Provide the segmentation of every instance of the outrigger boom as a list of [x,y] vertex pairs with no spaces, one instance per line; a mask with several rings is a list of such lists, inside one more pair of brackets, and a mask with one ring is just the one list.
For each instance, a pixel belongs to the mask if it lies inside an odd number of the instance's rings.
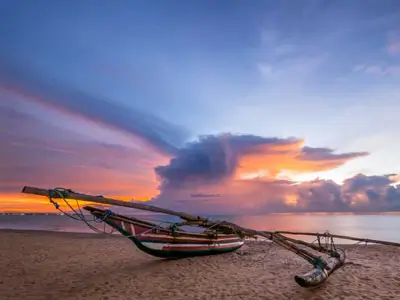
[[[234,223],[223,221],[215,221],[199,216],[195,216],[182,212],[178,212],[142,203],[121,201],[109,198],[78,193],[62,188],[48,189],[26,186],[22,189],[22,193],[46,196],[58,209],[58,204],[54,199],[63,199],[68,204],[67,199],[125,207],[177,216],[185,221],[181,223],[176,223],[169,227],[162,227],[156,224],[138,219],[117,214],[107,210],[87,206],[83,207],[98,219],[109,225],[134,242],[139,249],[153,256],[165,258],[176,258],[192,256],[220,254],[237,250],[244,244],[244,238],[261,236],[298,255],[313,265],[313,269],[305,274],[295,276],[295,280],[300,286],[305,287],[317,286],[326,280],[331,274],[345,263],[344,251],[337,248],[333,242],[333,238],[347,239],[362,242],[375,243],[400,247],[400,243],[359,238],[330,234],[308,233],[281,231],[259,231],[242,227]],[[308,235],[317,237],[318,244],[310,243],[290,237],[284,236],[284,234],[295,235]],[[180,229],[181,225],[202,227],[207,229],[202,233],[193,233]],[[303,248],[305,247],[328,255],[325,259],[318,255]],[[329,243],[322,244],[319,238],[325,238]]]

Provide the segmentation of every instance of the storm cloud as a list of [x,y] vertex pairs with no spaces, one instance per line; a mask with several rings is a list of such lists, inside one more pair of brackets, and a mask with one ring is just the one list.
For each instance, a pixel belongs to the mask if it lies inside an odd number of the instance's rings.
[[229,134],[224,134],[217,136],[208,135],[200,137],[197,141],[190,143],[184,148],[180,149],[175,157],[171,159],[169,165],[156,167],[155,171],[165,186],[179,186],[196,183],[217,183],[232,176],[239,166],[238,161],[240,156],[246,154],[264,152],[273,153],[280,150],[269,149],[265,150],[260,149],[259,147],[269,145],[273,146],[288,145],[299,142],[295,139],[266,138],[250,135],[243,135],[237,136]]
[[[341,185],[331,180],[316,180],[305,182],[297,182],[276,178],[277,170],[293,172],[330,170],[341,166],[350,160],[369,155],[364,152],[338,153],[328,148],[316,148],[304,146],[302,139],[290,138],[266,138],[250,135],[221,134],[200,137],[197,141],[191,143],[185,148],[181,149],[168,165],[155,167],[155,170],[161,183],[159,195],[151,201],[156,204],[178,209],[184,207],[188,210],[221,213],[236,213],[240,211],[248,213],[285,212],[358,212],[391,211],[400,209],[400,189],[396,184],[399,178],[393,174],[369,176],[362,174],[346,179]],[[193,197],[194,193],[203,197]]]
[[[332,149],[324,148],[320,148],[302,147],[302,140],[294,138],[268,138],[251,135],[244,135],[222,134],[220,135],[214,135],[202,136],[196,141],[189,144],[184,148],[180,149],[175,157],[171,159],[169,165],[156,167],[155,170],[160,179],[163,183],[163,187],[176,187],[198,183],[199,184],[214,184],[227,179],[231,179],[235,173],[240,172],[245,166],[246,162],[246,158],[252,158],[253,161],[248,164],[256,164],[247,168],[254,168],[248,171],[257,171],[259,166],[257,162],[261,164],[277,158],[281,160],[276,162],[271,162],[272,167],[276,169],[276,163],[283,162],[284,166],[280,169],[297,170],[310,166],[314,166],[320,169],[327,169],[339,166],[351,159],[367,155],[367,153],[363,152],[335,154]],[[271,171],[266,165],[266,171]]]

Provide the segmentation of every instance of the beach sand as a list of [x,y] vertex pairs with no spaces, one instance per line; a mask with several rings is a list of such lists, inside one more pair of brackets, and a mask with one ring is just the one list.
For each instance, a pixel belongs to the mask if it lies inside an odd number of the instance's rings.
[[400,249],[384,246],[352,246],[347,249],[348,260],[357,263],[346,265],[338,270],[320,287],[309,290],[298,286],[293,279],[294,275],[308,271],[311,266],[292,253],[270,243],[261,242],[248,244],[239,252],[221,255],[174,260],[163,260],[151,257],[137,250],[131,242],[125,238],[85,234],[2,230],[0,234],[0,299],[52,299],[56,300],[73,299],[141,299],[186,299],[271,299],[275,300],[286,299],[400,299]]

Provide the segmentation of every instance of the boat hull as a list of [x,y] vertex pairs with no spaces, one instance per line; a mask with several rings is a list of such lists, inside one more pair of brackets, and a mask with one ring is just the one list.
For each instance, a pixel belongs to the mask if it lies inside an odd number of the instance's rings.
[[160,227],[156,224],[144,221],[134,218],[115,214],[99,209],[91,207],[84,207],[92,213],[92,214],[118,231],[124,236],[128,238],[142,251],[150,255],[161,258],[181,258],[197,256],[215,255],[232,252],[243,246],[244,240],[233,234],[223,234],[213,235],[201,233],[192,233],[180,229],[174,230]]
[[211,243],[206,245],[184,244],[167,244],[150,242],[144,242],[138,241],[134,238],[130,238],[136,245],[139,249],[153,256],[161,258],[181,258],[199,256],[215,255],[220,254],[232,252],[240,248],[244,243],[243,241],[239,241],[234,243],[227,244]]

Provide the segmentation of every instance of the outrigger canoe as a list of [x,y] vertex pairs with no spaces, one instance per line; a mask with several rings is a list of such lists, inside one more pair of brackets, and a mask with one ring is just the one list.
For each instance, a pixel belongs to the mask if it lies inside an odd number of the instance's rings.
[[142,220],[113,213],[109,210],[105,210],[85,205],[84,209],[90,212],[92,215],[106,223],[126,237],[130,239],[140,250],[150,255],[162,258],[179,258],[219,254],[231,252],[237,250],[244,244],[244,240],[239,238],[237,234],[226,234],[213,232],[195,233],[186,231],[176,226],[162,227],[158,224]]
[[[304,274],[294,276],[296,282],[303,287],[310,287],[317,286],[325,282],[334,271],[344,265],[346,257],[344,249],[337,248],[333,238],[353,240],[358,242],[373,243],[400,247],[400,243],[345,236],[332,234],[328,232],[322,233],[288,232],[282,231],[260,231],[242,227],[234,223],[226,221],[214,221],[206,218],[142,203],[121,201],[109,198],[78,193],[63,188],[47,189],[25,186],[22,191],[24,193],[44,196],[48,197],[50,202],[59,210],[73,219],[84,221],[88,226],[96,231],[94,227],[89,224],[78,205],[79,211],[77,211],[70,205],[67,199],[110,205],[126,207],[170,215],[180,217],[185,222],[175,223],[168,227],[162,227],[161,225],[131,217],[116,214],[110,211],[89,206],[83,207],[99,220],[106,223],[132,241],[141,250],[153,256],[164,258],[178,258],[218,254],[230,252],[237,250],[244,244],[244,238],[254,238],[258,236],[265,238],[303,258],[313,266],[312,270]],[[316,236],[317,244],[308,242],[285,236],[285,234],[292,235]],[[63,211],[54,199],[62,199],[78,217],[74,217],[69,213]],[[185,231],[180,227],[185,225],[205,228],[204,232],[198,233]]]

